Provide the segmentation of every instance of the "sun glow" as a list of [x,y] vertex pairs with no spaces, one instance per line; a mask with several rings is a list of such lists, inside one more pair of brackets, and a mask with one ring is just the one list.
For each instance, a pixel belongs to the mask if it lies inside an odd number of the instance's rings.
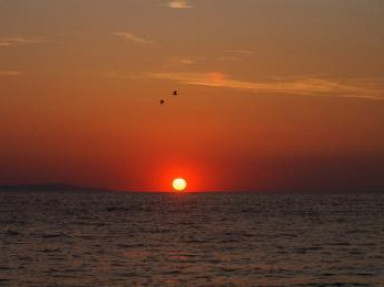
[[174,179],[172,183],[172,187],[173,187],[175,191],[184,191],[186,189],[187,183],[185,179],[181,178],[177,178],[175,179]]

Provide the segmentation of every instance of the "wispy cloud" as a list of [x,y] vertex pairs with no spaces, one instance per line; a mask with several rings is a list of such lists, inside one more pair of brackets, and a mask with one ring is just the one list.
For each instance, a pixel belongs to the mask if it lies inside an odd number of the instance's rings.
[[196,61],[197,60],[191,57],[183,57],[185,58],[181,58],[179,61],[180,64],[183,65],[191,65],[195,64]]
[[239,61],[243,61],[247,58],[252,56],[255,55],[255,51],[248,49],[228,49],[223,51],[224,53],[225,54],[217,59],[220,61],[232,62]]
[[11,76],[9,77],[21,76],[23,73],[21,71],[9,70],[0,70],[0,76]]
[[246,49],[228,49],[224,51],[226,53],[240,55],[247,56],[251,56],[255,54],[255,51]]
[[145,39],[132,33],[128,32],[113,32],[113,35],[120,37],[128,41],[134,42],[139,44],[148,45],[155,45],[155,42],[151,41],[152,40]]
[[0,39],[0,48],[3,47],[22,46],[28,45],[41,43],[44,42],[44,39],[39,37],[32,37],[28,38],[22,37],[15,37],[11,38],[6,38]]
[[166,6],[173,9],[188,9],[193,8],[189,2],[185,0],[173,0],[168,2],[164,5]]
[[189,56],[174,56],[170,58],[170,64],[173,65],[178,65],[187,66],[196,64],[196,63],[200,58],[201,57]]
[[309,77],[300,79],[263,82],[254,82],[238,80],[234,79],[227,75],[219,72],[214,72],[210,73],[154,73],[147,76],[151,78],[163,80],[171,80],[186,84],[211,87],[226,88],[241,90],[245,90],[264,95],[288,95],[311,96],[342,97],[371,99],[380,100],[384,100],[384,93],[383,89],[379,87],[365,86],[341,82],[334,80],[322,78],[313,78]]
[[235,57],[223,56],[224,57],[219,57],[218,59],[219,61],[232,62],[237,62],[242,60],[243,59],[239,57]]

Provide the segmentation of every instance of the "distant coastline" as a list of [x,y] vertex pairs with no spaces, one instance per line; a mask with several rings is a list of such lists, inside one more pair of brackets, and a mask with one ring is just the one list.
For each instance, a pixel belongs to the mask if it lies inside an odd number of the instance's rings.
[[61,183],[45,183],[43,184],[31,184],[9,185],[0,185],[0,192],[113,192],[116,191],[106,188],[87,187]]

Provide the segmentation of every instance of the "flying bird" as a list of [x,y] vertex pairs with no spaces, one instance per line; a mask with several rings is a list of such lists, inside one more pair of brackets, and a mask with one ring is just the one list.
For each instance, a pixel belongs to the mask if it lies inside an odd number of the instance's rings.
[[[170,96],[166,98],[167,99],[172,96],[178,96],[179,95],[177,90],[174,90]],[[161,99],[160,98],[159,104],[161,105],[165,104],[165,99]]]

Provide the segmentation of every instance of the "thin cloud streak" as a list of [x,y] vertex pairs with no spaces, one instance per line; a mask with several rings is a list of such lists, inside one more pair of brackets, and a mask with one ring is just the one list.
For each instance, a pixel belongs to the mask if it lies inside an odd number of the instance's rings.
[[174,1],[170,1],[164,5],[172,9],[188,9],[193,8],[187,1],[183,0],[172,0]]
[[251,56],[255,54],[255,52],[251,50],[243,49],[226,49],[228,50],[223,51],[227,53],[240,55],[247,56]]
[[222,57],[218,58],[219,61],[230,62],[236,62],[241,61],[244,59],[237,57]]
[[120,37],[126,40],[140,44],[147,45],[155,45],[155,42],[145,39],[134,34],[129,32],[113,32],[113,35]]
[[186,56],[175,56],[171,57],[170,62],[171,65],[175,65],[188,66],[196,64],[196,62],[201,58],[193,56],[188,56],[188,55]]
[[5,70],[0,70],[0,76],[12,76],[10,77],[21,76],[23,73],[21,71]]
[[185,84],[211,87],[226,88],[241,90],[247,90],[255,93],[269,95],[289,95],[312,96],[338,97],[372,99],[373,100],[384,100],[384,94],[382,88],[364,87],[322,78],[312,78],[310,77],[288,81],[262,82],[252,82],[233,79],[227,75],[217,72],[213,73],[154,73],[149,75],[150,78],[162,80],[170,80],[179,82]]
[[191,65],[195,64],[196,60],[195,59],[190,57],[188,57],[180,59],[179,63],[182,65]]
[[16,46],[22,46],[36,44],[44,42],[44,40],[45,39],[36,37],[30,38],[18,37],[14,37],[12,38],[6,38],[0,39],[0,48],[2,47],[4,48]]
[[245,49],[226,49],[228,50],[224,50],[224,56],[219,57],[218,60],[221,61],[230,62],[241,61],[245,61],[246,59],[247,58],[255,55],[255,53],[253,50]]

